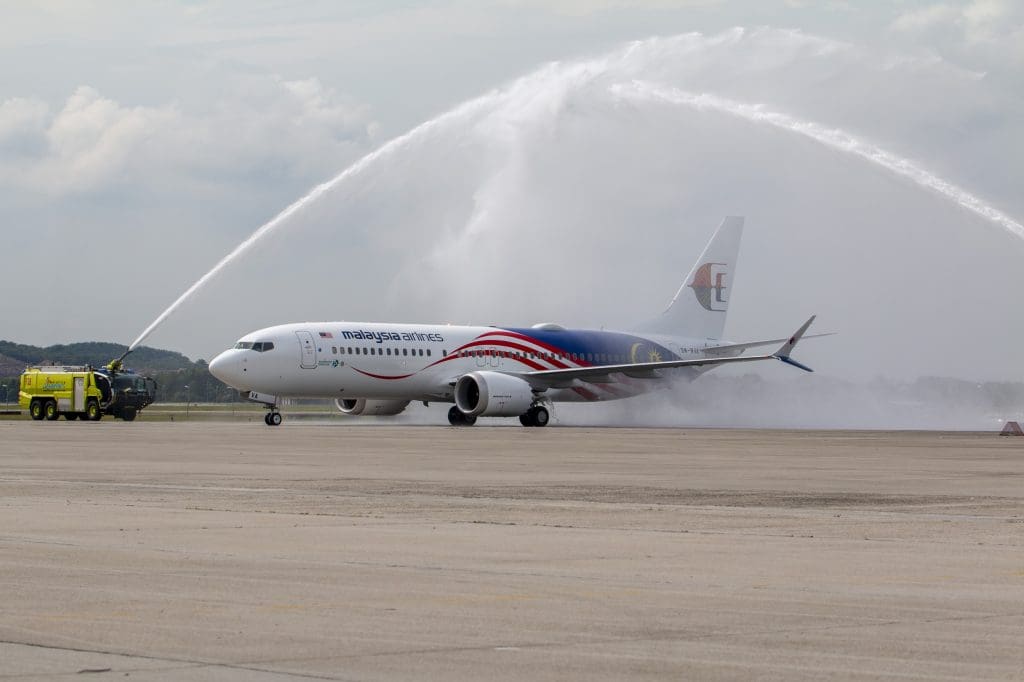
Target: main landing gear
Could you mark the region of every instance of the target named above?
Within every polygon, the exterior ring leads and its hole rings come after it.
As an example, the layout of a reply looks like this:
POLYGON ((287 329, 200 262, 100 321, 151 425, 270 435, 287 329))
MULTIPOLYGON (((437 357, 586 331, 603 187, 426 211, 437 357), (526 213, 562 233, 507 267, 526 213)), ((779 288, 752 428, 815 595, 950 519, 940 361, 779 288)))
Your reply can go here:
POLYGON ((475 416, 469 416, 464 413, 455 406, 454 406, 449 409, 448 416, 449 423, 453 426, 471 426, 475 424, 477 419, 475 416))
POLYGON ((526 427, 542 427, 547 426, 550 420, 550 414, 548 409, 542 405, 535 405, 519 417, 520 423, 526 427))
MULTIPOLYGON (((523 426, 532 427, 540 427, 547 426, 550 421, 550 413, 548 408, 542 404, 538 404, 533 406, 523 414, 519 416, 519 421, 523 426)), ((449 409, 448 416, 449 423, 453 426, 471 426, 476 423, 477 417, 473 416, 469 416, 454 406, 449 409)))
POLYGON ((269 426, 279 426, 282 422, 283 418, 280 412, 278 411, 276 406, 268 406, 269 410, 265 416, 264 421, 269 426))

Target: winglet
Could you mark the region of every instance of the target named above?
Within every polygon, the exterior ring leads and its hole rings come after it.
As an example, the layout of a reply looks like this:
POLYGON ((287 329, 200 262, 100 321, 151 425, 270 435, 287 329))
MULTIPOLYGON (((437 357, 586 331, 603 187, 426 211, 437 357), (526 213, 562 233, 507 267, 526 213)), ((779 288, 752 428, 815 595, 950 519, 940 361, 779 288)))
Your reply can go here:
POLYGON ((812 369, 792 359, 790 355, 796 345, 801 339, 807 330, 815 320, 816 315, 812 315, 772 356, 787 364, 791 365, 808 372, 814 372, 812 369))

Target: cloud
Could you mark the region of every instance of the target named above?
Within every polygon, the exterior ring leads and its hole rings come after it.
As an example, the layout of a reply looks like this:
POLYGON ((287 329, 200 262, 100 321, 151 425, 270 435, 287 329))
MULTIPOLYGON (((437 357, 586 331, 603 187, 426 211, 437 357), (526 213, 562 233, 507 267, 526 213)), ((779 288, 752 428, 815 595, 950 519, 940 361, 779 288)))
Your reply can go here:
POLYGON ((501 4, 513 7, 538 7, 552 13, 578 17, 582 17, 597 13, 619 10, 641 11, 646 10, 668 10, 712 6, 721 4, 723 0, 539 0, 504 0, 501 4))
POLYGON ((974 0, 967 3, 941 3, 906 11, 895 18, 889 26, 891 32, 914 39, 936 51, 949 54, 955 59, 980 60, 994 70, 1024 65, 1024 6, 1014 0, 974 0))
POLYGON ((189 108, 176 101, 156 106, 128 106, 88 86, 77 87, 57 110, 39 98, 12 98, 0 103, 0 148, 7 152, 0 161, 0 176, 6 184, 49 197, 103 192, 127 185, 157 191, 170 180, 201 185, 252 173, 291 178, 316 179, 352 158, 372 141, 376 127, 366 107, 352 102, 314 78, 290 81, 276 76, 245 77, 207 106, 189 108))
POLYGON ((35 99, 13 98, 0 103, 0 148, 6 156, 16 156, 29 155, 39 152, 45 144, 46 124, 48 108, 44 102, 35 99))

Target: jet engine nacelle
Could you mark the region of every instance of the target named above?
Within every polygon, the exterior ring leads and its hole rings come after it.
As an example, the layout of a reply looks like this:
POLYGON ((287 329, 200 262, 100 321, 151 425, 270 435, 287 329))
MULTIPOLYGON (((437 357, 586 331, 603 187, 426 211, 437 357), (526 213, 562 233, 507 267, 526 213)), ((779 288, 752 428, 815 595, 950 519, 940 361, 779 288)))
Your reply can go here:
POLYGON ((336 406, 344 414, 355 416, 392 416, 401 413, 411 401, 405 400, 371 400, 361 399, 335 399, 336 406))
POLYGON ((457 381, 454 392, 455 403, 458 409, 468 416, 499 416, 506 417, 523 415, 530 407, 534 400, 534 394, 529 384, 521 379, 494 371, 478 371, 464 375, 457 381))

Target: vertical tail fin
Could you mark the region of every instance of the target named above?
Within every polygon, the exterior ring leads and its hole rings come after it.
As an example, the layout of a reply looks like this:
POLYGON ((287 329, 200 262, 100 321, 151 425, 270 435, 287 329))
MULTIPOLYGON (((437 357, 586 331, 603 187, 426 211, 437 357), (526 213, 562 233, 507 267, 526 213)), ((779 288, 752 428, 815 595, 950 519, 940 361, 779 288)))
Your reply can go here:
POLYGON ((642 326, 642 330, 647 332, 703 339, 720 339, 723 333, 728 305, 731 296, 744 218, 730 216, 725 218, 711 238, 700 257, 664 312, 642 326))

